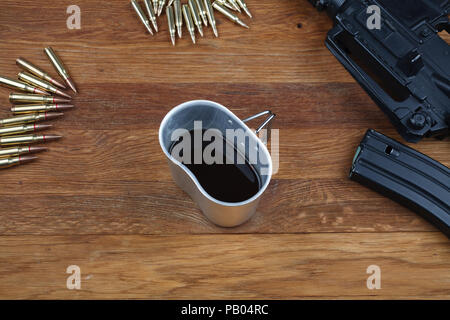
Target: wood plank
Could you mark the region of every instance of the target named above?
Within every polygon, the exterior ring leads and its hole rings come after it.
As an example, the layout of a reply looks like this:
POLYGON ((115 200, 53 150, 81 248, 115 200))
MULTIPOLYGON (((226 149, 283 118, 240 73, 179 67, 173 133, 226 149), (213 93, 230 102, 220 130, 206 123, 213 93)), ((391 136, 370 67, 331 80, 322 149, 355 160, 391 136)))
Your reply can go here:
MULTIPOLYGON (((101 130, 158 128, 163 117, 169 110, 183 102, 198 99, 212 100, 225 105, 239 117, 243 118, 260 112, 270 107, 278 116, 274 128, 305 128, 325 126, 332 127, 336 130, 346 128, 366 128, 370 126, 392 127, 386 117, 363 90, 356 83, 348 84, 335 83, 329 84, 312 83, 306 84, 277 83, 267 84, 256 83, 234 84, 211 84, 199 85, 195 83, 159 84, 104 84, 98 83, 94 85, 83 86, 85 91, 73 99, 77 109, 67 112, 62 123, 72 128, 101 130)), ((0 117, 10 116, 9 89, 0 87, 0 117)))
POLYGON ((248 222, 236 228, 220 228, 208 221, 191 199, 171 182, 138 183, 118 181, 94 186, 79 183, 79 189, 85 189, 85 195, 70 194, 18 195, 2 196, 2 219, 0 223, 0 235, 21 235, 32 234, 36 235, 93 234, 187 234, 210 233, 296 233, 335 232, 356 233, 360 232, 437 231, 433 226, 411 211, 378 194, 351 181, 338 182, 330 180, 303 181, 299 180, 275 180, 264 196, 254 217, 248 222), (105 194, 95 195, 95 188, 105 187, 105 194), (88 195, 91 189, 94 195, 88 195), (144 190, 150 190, 147 195, 144 190))
POLYGON ((0 238, 0 254, 4 259, 0 260, 0 294, 2 298, 60 299, 125 298, 156 299, 160 298, 197 299, 243 298, 262 299, 288 299, 324 297, 333 298, 393 298, 450 299, 450 272, 448 265, 450 254, 447 238, 439 233, 394 233, 390 234, 321 234, 301 235, 175 236, 78 236, 44 237, 29 236, 0 238), (70 265, 78 265, 81 269, 81 290, 67 290, 65 269, 70 265), (366 284, 367 277, 366 270, 371 264, 381 267, 381 290, 368 290, 366 284))
POLYGON ((217 15, 220 38, 216 39, 208 28, 205 38, 199 39, 198 45, 192 45, 185 28, 185 36, 174 49, 170 44, 165 15, 159 20, 160 32, 153 37, 147 35, 132 9, 128 1, 109 1, 107 6, 103 3, 84 0, 76 1, 82 12, 82 30, 68 30, 66 26, 66 9, 69 4, 59 2, 41 6, 38 2, 29 0, 19 2, 7 0, 2 2, 0 38, 4 39, 0 46, 5 58, 0 60, 0 69, 7 74, 16 73, 12 57, 24 56, 52 71, 42 52, 43 46, 52 45, 57 49, 76 81, 83 86, 92 83, 164 83, 184 82, 188 79, 197 83, 208 83, 213 81, 240 83, 253 79, 259 82, 308 82, 313 81, 328 82, 333 81, 352 82, 351 78, 324 46, 325 33, 333 26, 326 14, 317 12, 309 3, 292 0, 274 4, 273 0, 249 0, 248 4, 255 16, 249 23, 252 29, 246 30, 217 15), (300 22, 304 25, 300 29, 296 26, 300 22), (15 41, 12 47, 8 40, 15 41))
MULTIPOLYGON (((265 194, 254 219, 239 228, 223 229, 214 226, 205 219, 195 204, 174 183, 169 173, 166 161, 156 141, 157 137, 154 130, 135 130, 131 132, 125 130, 99 131, 68 130, 66 141, 51 144, 52 151, 41 155, 38 163, 1 171, 0 176, 4 187, 2 191, 3 218, 0 222, 0 234, 93 234, 136 233, 140 234, 224 232, 236 233, 362 232, 427 231, 435 229, 411 211, 376 193, 348 179, 347 175, 355 147, 361 138, 361 130, 348 130, 347 134, 332 135, 312 129, 295 130, 283 129, 280 136, 293 143, 283 145, 280 151, 280 169, 265 194), (313 137, 317 144, 311 143, 313 137)), ((437 149, 443 142, 437 140, 421 144, 423 151, 446 157, 445 149, 437 149)))

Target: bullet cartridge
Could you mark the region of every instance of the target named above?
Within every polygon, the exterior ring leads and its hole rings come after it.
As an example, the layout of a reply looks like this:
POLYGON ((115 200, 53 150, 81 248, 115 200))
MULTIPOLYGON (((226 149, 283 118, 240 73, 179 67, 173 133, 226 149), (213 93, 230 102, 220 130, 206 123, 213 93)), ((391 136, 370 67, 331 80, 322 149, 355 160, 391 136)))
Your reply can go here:
POLYGON ((62 62, 55 52, 51 47, 46 47, 44 51, 48 57, 58 73, 63 79, 68 86, 77 94, 77 90, 75 84, 69 74, 67 70, 62 62))
POLYGON ((223 6, 224 6, 229 9, 231 10, 238 11, 226 0, 215 0, 219 3, 223 6))
POLYGON ((38 87, 52 93, 71 99, 71 96, 65 93, 49 83, 44 80, 41 79, 32 75, 32 74, 23 71, 18 74, 18 76, 19 80, 38 87))
POLYGON ((0 144, 1 146, 8 145, 19 145, 37 143, 47 142, 56 140, 61 138, 61 136, 55 135, 39 135, 33 134, 35 135, 24 135, 14 136, 0 137, 0 144))
POLYGON ((16 64, 20 67, 34 75, 42 79, 47 81, 52 84, 63 89, 66 89, 66 86, 60 82, 54 79, 45 72, 40 69, 28 61, 23 58, 19 58, 16 60, 16 64))
POLYGON ((202 23, 200 18, 199 11, 199 10, 195 2, 195 0, 188 0, 188 2, 194 24, 196 25, 199 32, 202 37, 203 37, 202 23))
POLYGON ((245 0, 235 0, 237 3, 244 11, 251 19, 252 17, 252 15, 249 10, 245 2, 245 0))
POLYGON ((150 23, 141 7, 137 1, 135 0, 131 0, 132 7, 133 7, 139 18, 146 28, 148 32, 152 35, 153 35, 153 32, 151 28, 150 23))
POLYGON ((196 44, 195 33, 194 25, 189 7, 186 3, 185 5, 182 6, 183 15, 185 20, 186 26, 189 32, 193 43, 196 44))
POLYGON ((160 16, 163 10, 164 6, 166 2, 166 0, 159 0, 158 6, 158 10, 157 15, 160 16))
POLYGON ((246 28, 250 28, 248 26, 235 15, 230 11, 226 8, 216 1, 213 3, 213 7, 218 11, 224 15, 229 19, 234 22, 246 28))
POLYGON ((19 156, 17 157, 13 157, 2 159, 0 159, 0 169, 3 169, 22 164, 30 162, 38 158, 34 156, 19 156))
POLYGON ((241 10, 239 6, 236 1, 237 0, 227 0, 231 5, 234 9, 234 10, 239 12, 240 14, 241 12, 241 10))
POLYGON ((25 146, 23 147, 2 148, 0 148, 0 158, 23 155, 25 154, 36 153, 46 151, 49 149, 44 147, 25 146))
POLYGON ((207 26, 208 26, 208 22, 207 18, 206 9, 202 0, 195 0, 195 2, 199 11, 199 13, 204 25, 207 26))
POLYGON ((37 122, 50 120, 63 116, 63 113, 51 112, 45 112, 45 113, 23 114, 25 115, 16 116, 9 118, 4 119, 0 119, 0 127, 5 126, 12 126, 20 124, 29 123, 33 123, 37 122))
POLYGON ((182 29, 183 21, 181 5, 181 0, 175 0, 174 3, 175 25, 176 24, 178 36, 180 39, 182 36, 182 29))
POLYGON ((166 13, 168 21, 168 26, 172 45, 175 45, 176 28, 175 26, 174 15, 172 6, 167 6, 166 9, 166 13))
POLYGON ((22 125, 8 127, 4 127, 0 128, 0 136, 6 136, 20 134, 41 131, 49 128, 53 126, 49 124, 24 124, 22 125))
POLYGON ((156 16, 152 5, 151 2, 151 0, 144 0, 145 5, 150 21, 151 21, 154 28, 156 32, 158 32, 158 28, 156 16))
POLYGON ((10 93, 9 98, 10 102, 14 104, 33 103, 67 103, 71 101, 72 100, 53 96, 44 96, 36 94, 24 94, 10 93))
POLYGON ((218 37, 218 33, 216 23, 214 12, 212 5, 210 0, 204 0, 204 4, 206 9, 207 16, 210 24, 213 30, 215 36, 218 37))
POLYGON ((0 76, 0 85, 13 89, 22 91, 27 92, 40 94, 44 95, 48 95, 49 93, 35 86, 32 86, 26 83, 25 83, 5 77, 0 76))
POLYGON ((32 113, 41 112, 62 111, 74 108, 74 106, 73 105, 63 104, 39 104, 35 105, 22 105, 12 106, 10 111, 16 114, 32 113))

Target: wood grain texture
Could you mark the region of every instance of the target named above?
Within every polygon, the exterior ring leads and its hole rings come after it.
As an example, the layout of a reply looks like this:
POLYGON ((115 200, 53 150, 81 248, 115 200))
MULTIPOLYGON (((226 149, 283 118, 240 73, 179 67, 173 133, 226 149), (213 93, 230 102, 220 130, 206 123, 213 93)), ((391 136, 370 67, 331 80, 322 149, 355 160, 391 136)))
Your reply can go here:
POLYGON ((249 298, 257 299, 342 298, 450 298, 450 275, 448 271, 449 252, 448 239, 444 236, 431 233, 395 233, 391 234, 321 234, 299 235, 207 235, 185 236, 66 236, 46 237, 28 236, 0 237, 0 251, 7 260, 0 261, 0 290, 12 298, 140 298, 145 299, 170 298, 187 299, 191 298, 208 299, 226 298, 230 299, 249 298), (82 287, 79 291, 66 289, 66 268, 70 263, 81 267, 82 287), (376 264, 382 270, 382 288, 378 290, 368 290, 366 284, 366 267, 376 264))
MULTIPOLYGON (((64 140, 49 144, 51 151, 42 155, 37 163, 0 171, 0 298, 409 298, 450 298, 449 242, 438 230, 411 211, 347 178, 354 151, 368 127, 402 141, 386 117, 324 46, 325 34, 333 25, 325 14, 316 12, 306 0, 246 0, 255 18, 245 20, 252 27, 245 31, 217 14, 220 38, 214 39, 210 28, 194 47, 186 34, 173 48, 170 44, 165 16, 159 19, 160 32, 153 37, 146 34, 127 0, 99 1, 77 0, 82 12, 82 30, 67 30, 66 9, 73 1, 3 0, 0 7, 0 75, 15 77, 19 70, 14 63, 15 58, 24 57, 54 75, 54 71, 42 51, 45 46, 52 45, 66 64, 80 91, 75 98, 76 109, 54 123, 54 132, 64 135, 64 140), (254 217, 242 226, 230 229, 217 227, 206 220, 195 204, 174 184, 158 142, 158 127, 165 114, 177 104, 193 99, 207 99, 219 102, 243 118, 270 107, 278 116, 274 125, 280 132, 279 167, 254 217), (84 277, 82 291, 76 292, 65 289, 65 268, 71 264, 80 264, 84 277), (383 290, 373 292, 365 287, 366 267, 378 263, 383 269, 383 290)), ((450 141, 428 139, 411 146, 450 167, 450 141)), ((8 90, 0 87, 0 118, 9 116, 8 90)))

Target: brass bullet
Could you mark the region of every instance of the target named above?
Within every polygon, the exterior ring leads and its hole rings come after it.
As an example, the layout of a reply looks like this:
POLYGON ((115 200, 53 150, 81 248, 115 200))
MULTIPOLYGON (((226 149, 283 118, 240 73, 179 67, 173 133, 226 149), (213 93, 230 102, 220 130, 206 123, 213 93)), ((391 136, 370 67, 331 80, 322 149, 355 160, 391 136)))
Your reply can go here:
POLYGON ((66 86, 60 82, 54 79, 45 72, 40 69, 28 61, 23 58, 19 58, 16 60, 16 64, 20 67, 34 75, 42 79, 47 81, 52 84, 63 89, 66 89, 66 86))
POLYGON ((234 22, 246 28, 250 28, 248 26, 235 15, 226 8, 216 1, 213 3, 213 7, 218 11, 224 15, 229 19, 234 22))
POLYGON ((20 80, 30 84, 38 87, 52 93, 71 99, 72 97, 44 80, 41 79, 29 73, 23 71, 18 74, 19 81, 20 80))
POLYGON ((76 88, 75 84, 67 71, 67 70, 61 60, 57 55, 54 50, 50 47, 48 47, 44 49, 44 50, 50 61, 51 62, 58 73, 63 79, 68 86, 76 93, 78 92, 76 88))
POLYGON ((208 22, 207 18, 206 9, 202 0, 195 0, 195 2, 199 11, 199 13, 204 25, 207 26, 208 26, 208 22))
POLYGON ((25 124, 21 125, 8 127, 4 127, 0 128, 0 136, 6 136, 20 134, 31 132, 41 131, 49 128, 53 126, 50 124, 25 124))
POLYGON ((62 138, 62 136, 56 135, 38 135, 34 134, 36 135, 22 135, 16 136, 0 137, 0 144, 1 146, 8 145, 19 145, 35 143, 47 142, 56 140, 62 138))
POLYGON ((237 0, 227 0, 231 5, 234 9, 234 10, 239 12, 240 14, 241 12, 240 8, 239 6, 236 1, 237 0))
POLYGON ((53 96, 44 96, 36 94, 24 94, 10 93, 9 98, 10 102, 14 104, 33 103, 67 103, 71 102, 71 100, 53 96))
POLYGON ((63 104, 39 104, 37 105, 19 105, 11 107, 11 111, 15 114, 32 113, 41 112, 58 111, 62 111, 74 108, 74 106, 73 105, 63 104))
POLYGON ((210 24, 211 25, 215 36, 218 37, 218 33, 216 25, 216 19, 215 21, 214 11, 210 0, 204 0, 204 4, 206 9, 207 16, 210 24))
POLYGON ((166 9, 166 13, 168 21, 168 26, 172 45, 175 45, 176 28, 175 26, 174 15, 172 6, 167 6, 166 9))
POLYGON ((0 148, 0 158, 10 157, 12 156, 16 156, 33 153, 43 152, 48 150, 48 148, 44 147, 43 147, 23 146, 25 147, 0 148))
POLYGON ((166 2, 166 0, 159 0, 158 6, 158 10, 157 15, 160 16, 163 10, 164 6, 166 2))
POLYGON ((217 2, 231 10, 238 11, 226 0, 216 0, 217 2))
POLYGON ((251 19, 252 17, 252 15, 249 10, 244 0, 235 0, 238 4, 251 19))
POLYGON ((193 43, 196 44, 195 33, 194 25, 189 7, 186 3, 185 5, 182 6, 183 15, 186 23, 186 26, 189 32, 193 43))
POLYGON ((195 0, 188 0, 188 2, 194 24, 196 25, 199 32, 202 37, 203 37, 202 23, 200 18, 199 11, 199 10, 195 2, 195 0))
POLYGON ((178 36, 180 39, 182 36, 182 29, 183 21, 181 5, 181 0, 175 0, 174 3, 175 22, 176 24, 178 36))
POLYGON ((0 126, 9 126, 27 123, 33 123, 43 121, 51 120, 60 117, 64 115, 63 113, 51 112, 44 112, 46 113, 41 113, 27 114, 4 119, 0 119, 0 126))
POLYGON ((149 33, 153 36, 153 32, 151 28, 150 23, 141 7, 137 1, 135 0, 131 0, 132 7, 133 7, 141 21, 144 25, 149 33))
POLYGON ((0 76, 0 85, 10 88, 18 90, 27 92, 40 94, 44 95, 48 95, 49 93, 37 87, 29 85, 30 84, 25 83, 5 77, 0 76))
POLYGON ((145 5, 149 18, 151 21, 154 28, 157 33, 158 31, 157 21, 156 16, 153 7, 151 3, 151 0, 144 0, 145 5))
POLYGON ((28 163, 38 158, 34 156, 19 156, 17 157, 13 157, 2 159, 0 159, 0 169, 3 169, 18 165, 28 163))

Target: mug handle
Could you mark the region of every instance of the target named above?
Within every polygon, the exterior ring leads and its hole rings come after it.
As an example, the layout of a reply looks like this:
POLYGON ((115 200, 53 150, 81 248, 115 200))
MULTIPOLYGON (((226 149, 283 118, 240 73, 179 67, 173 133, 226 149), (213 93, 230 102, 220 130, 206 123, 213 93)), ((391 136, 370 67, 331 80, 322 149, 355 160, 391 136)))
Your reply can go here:
POLYGON ((249 121, 253 120, 262 116, 268 115, 262 124, 256 129, 255 133, 259 136, 260 131, 266 127, 267 127, 267 129, 266 133, 263 137, 259 137, 266 146, 267 144, 270 139, 270 133, 272 125, 273 120, 276 116, 277 115, 271 112, 273 111, 267 110, 264 111, 249 117, 242 120, 245 123, 249 121))

